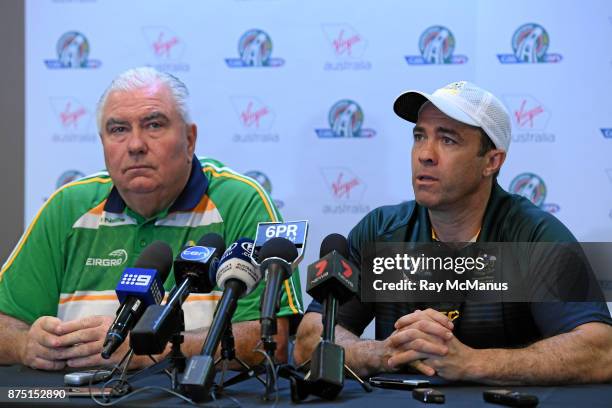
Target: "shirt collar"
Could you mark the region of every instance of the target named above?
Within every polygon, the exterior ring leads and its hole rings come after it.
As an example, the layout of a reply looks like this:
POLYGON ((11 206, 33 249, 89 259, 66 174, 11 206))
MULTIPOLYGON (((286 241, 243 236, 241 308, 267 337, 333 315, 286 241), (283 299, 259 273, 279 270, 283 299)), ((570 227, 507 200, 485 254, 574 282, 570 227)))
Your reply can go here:
MULTIPOLYGON (((204 174, 199 161, 195 155, 193 157, 191 171, 189 178, 185 187, 168 210, 167 213, 178 211, 187 211, 195 208, 208 189, 208 179, 204 174)), ((104 211, 115 213, 121 213, 125 210, 126 204, 114 185, 104 207, 104 211)))

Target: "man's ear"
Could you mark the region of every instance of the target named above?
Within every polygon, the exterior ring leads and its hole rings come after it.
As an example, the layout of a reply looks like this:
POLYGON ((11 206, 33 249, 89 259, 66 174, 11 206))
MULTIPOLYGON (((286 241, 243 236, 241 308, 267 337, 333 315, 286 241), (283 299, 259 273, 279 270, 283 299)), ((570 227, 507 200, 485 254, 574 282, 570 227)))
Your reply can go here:
POLYGON ((190 159, 193 156, 195 149, 197 138, 197 127, 196 125, 192 123, 193 124, 186 124, 186 130, 188 145, 188 151, 190 159))
POLYGON ((493 149, 486 153, 486 158, 487 162, 485 167, 483 170, 483 176, 487 177, 492 175, 499 171, 505 160, 506 156, 506 152, 502 150, 498 149, 493 149))

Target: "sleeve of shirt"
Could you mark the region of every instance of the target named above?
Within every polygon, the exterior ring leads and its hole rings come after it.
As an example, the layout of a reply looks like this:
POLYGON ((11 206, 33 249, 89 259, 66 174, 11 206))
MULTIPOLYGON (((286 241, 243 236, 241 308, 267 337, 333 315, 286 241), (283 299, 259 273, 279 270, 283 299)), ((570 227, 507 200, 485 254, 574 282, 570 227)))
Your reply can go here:
MULTIPOLYGON (((231 208, 232 214, 228 215, 237 218, 229 223, 226 230, 226 242, 231 243, 242 237, 254 239, 258 222, 282 221, 281 215, 273 202, 261 186, 254 184, 255 187, 248 190, 244 201, 237 198, 235 203, 231 208)), ((293 271, 292 276, 283 283, 278 317, 289 316, 297 316, 303 314, 299 269, 293 271)), ((266 282, 262 279, 253 292, 238 301, 238 305, 232 321, 236 322, 258 320, 260 316, 260 303, 266 282)))
POLYGON ((0 274, 0 312, 18 319, 30 324, 41 316, 56 316, 64 265, 64 243, 71 226, 61 225, 66 222, 62 216, 63 191, 59 189, 43 206, 26 230, 2 268, 0 274))
POLYGON ((604 302, 548 302, 544 303, 531 303, 531 311, 535 322, 542 334, 545 338, 568 332, 581 325, 592 322, 598 322, 612 325, 612 321, 608 308, 604 302))
MULTIPOLYGON (((569 257, 562 245, 570 244, 573 249, 579 248, 575 237, 560 221, 550 214, 544 214, 534 234, 534 242, 545 243, 542 250, 555 251, 553 259, 549 260, 550 265, 545 268, 560 268, 552 274, 556 276, 555 281, 554 295, 561 298, 572 298, 584 292, 582 287, 593 281, 593 277, 584 275, 592 273, 586 268, 581 268, 581 263, 569 257), (554 246, 549 249, 545 245, 554 245, 551 243, 564 243, 558 247, 554 246), (576 271, 568 271, 567 268, 576 268, 576 271)), ((612 324, 610 312, 605 302, 597 301, 584 301, 577 302, 567 301, 565 302, 535 302, 530 305, 533 318, 543 337, 549 337, 570 331, 583 324, 594 322, 598 322, 606 324, 612 324)), ((588 294, 587 298, 595 299, 600 297, 588 294)))

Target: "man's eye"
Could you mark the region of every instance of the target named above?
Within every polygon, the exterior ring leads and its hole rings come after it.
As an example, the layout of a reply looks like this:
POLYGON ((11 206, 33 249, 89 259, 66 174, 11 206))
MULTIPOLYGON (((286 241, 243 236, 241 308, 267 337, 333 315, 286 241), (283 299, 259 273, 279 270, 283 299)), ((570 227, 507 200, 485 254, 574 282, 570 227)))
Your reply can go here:
POLYGON ((450 145, 457 144, 457 142, 453 139, 448 137, 444 137, 442 138, 443 144, 450 145))
POLYGON ((116 134, 125 132, 128 129, 124 126, 115 126, 111 128, 110 131, 111 134, 116 134))
POLYGON ((158 122, 151 122, 147 124, 146 127, 150 129, 157 129, 162 127, 162 124, 158 122))
POLYGON ((424 139, 424 135, 420 134, 414 134, 414 140, 416 141, 420 141, 424 139))

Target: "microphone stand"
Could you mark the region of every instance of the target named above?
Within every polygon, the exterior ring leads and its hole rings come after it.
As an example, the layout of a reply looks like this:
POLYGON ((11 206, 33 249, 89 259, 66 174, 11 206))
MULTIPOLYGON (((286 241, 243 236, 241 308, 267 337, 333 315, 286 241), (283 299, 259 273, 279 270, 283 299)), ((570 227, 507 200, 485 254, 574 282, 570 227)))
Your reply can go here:
POLYGON ((372 392, 371 386, 360 378, 354 370, 344 362, 344 348, 335 344, 335 331, 337 308, 337 300, 330 293, 323 302, 324 311, 323 316, 323 329, 322 338, 310 359, 306 361, 296 369, 289 366, 281 370, 281 374, 291 381, 291 397, 294 402, 302 401, 311 394, 332 401, 341 391, 343 387, 344 376, 348 376, 359 383, 365 392, 372 392), (328 367, 328 379, 318 377, 323 377, 322 362, 327 356, 332 363, 334 358, 336 363, 341 362, 341 367, 328 367), (300 374, 303 369, 309 370, 305 375, 300 374), (333 382, 329 382, 329 377, 335 377, 333 382))
POLYGON ((214 362, 215 366, 222 362, 221 377, 217 388, 219 392, 222 392, 225 387, 244 381, 254 376, 258 381, 264 385, 266 384, 259 376, 257 372, 236 355, 234 338, 231 323, 226 329, 221 340, 221 348, 220 357, 214 362), (225 381, 224 382, 225 373, 230 361, 235 361, 245 370, 242 372, 237 374, 225 381), (249 376, 242 377, 245 372, 249 376))
POLYGON ((184 337, 182 333, 185 329, 184 314, 181 307, 175 307, 168 318, 177 320, 175 325, 180 329, 173 334, 170 341, 171 345, 171 351, 165 358, 154 364, 138 372, 129 379, 133 381, 159 373, 170 369, 169 373, 173 390, 179 391, 178 374, 184 372, 186 365, 186 357, 181 349, 181 345, 184 341, 184 337))

